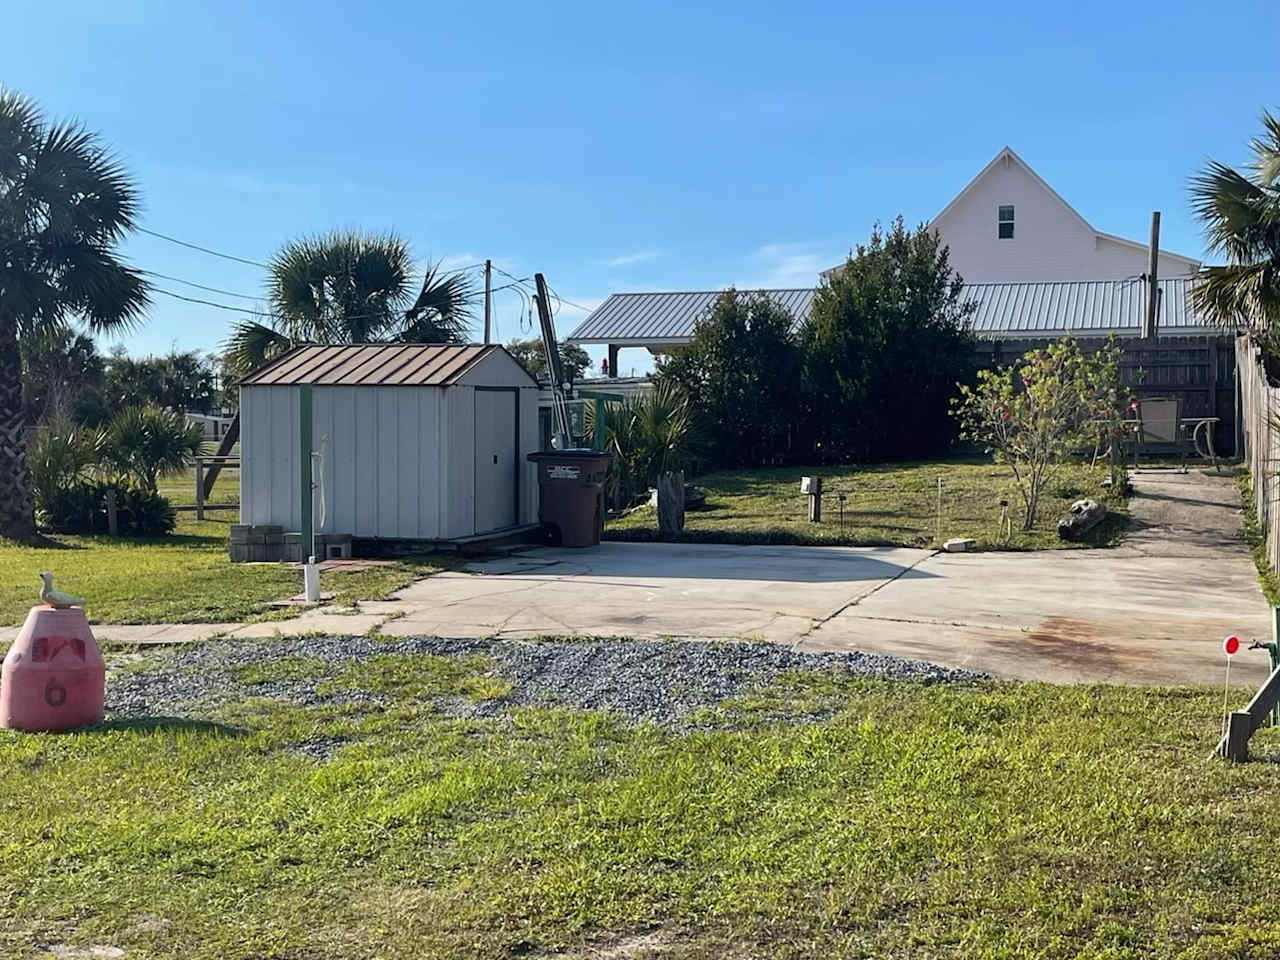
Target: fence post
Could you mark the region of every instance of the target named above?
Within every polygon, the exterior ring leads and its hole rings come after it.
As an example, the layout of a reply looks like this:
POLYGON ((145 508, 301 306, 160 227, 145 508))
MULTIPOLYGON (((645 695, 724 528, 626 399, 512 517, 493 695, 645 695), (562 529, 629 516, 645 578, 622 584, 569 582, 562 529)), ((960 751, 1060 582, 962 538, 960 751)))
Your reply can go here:
POLYGON ((105 496, 105 502, 108 526, 108 532, 110 536, 115 537, 119 535, 118 520, 117 490, 113 487, 107 489, 105 496))
POLYGON ((204 521, 204 465, 201 458, 196 458, 195 495, 196 493, 196 517, 197 521, 204 521))

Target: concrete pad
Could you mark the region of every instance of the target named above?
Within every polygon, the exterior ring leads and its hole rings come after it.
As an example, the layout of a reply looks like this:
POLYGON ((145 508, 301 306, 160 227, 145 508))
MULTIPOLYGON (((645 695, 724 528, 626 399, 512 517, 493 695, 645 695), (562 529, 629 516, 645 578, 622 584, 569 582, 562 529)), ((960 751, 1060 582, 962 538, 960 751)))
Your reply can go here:
MULTIPOLYGON (((1256 573, 1248 557, 1195 567, 1178 558, 1152 558, 1129 549, 1064 553, 938 555, 918 568, 935 575, 902 585, 892 584, 817 627, 799 644, 802 649, 854 649, 903 655, 1025 679, 1064 682, 1092 681, 1160 684, 1221 683, 1224 664, 1219 642, 1228 632, 1262 640, 1270 638, 1270 614, 1256 585, 1256 573)), ((1232 678, 1253 685, 1265 678, 1269 662, 1262 652, 1237 656, 1232 678)))
POLYGON ((390 634, 438 633, 450 636, 524 636, 548 633, 645 637, 761 638, 790 644, 813 625, 895 578, 916 576, 913 566, 930 555, 930 551, 904 548, 832 548, 610 543, 588 550, 542 548, 523 555, 544 565, 512 567, 509 558, 473 565, 474 573, 447 572, 415 583, 399 594, 399 601, 418 608, 382 628, 390 634))
MULTIPOLYGON (((891 584, 814 629, 801 643, 803 649, 855 649, 899 654, 1026 679, 1164 684, 1223 682, 1222 637, 1233 632, 1247 641, 1271 639, 1271 613, 1257 585, 1256 570, 1242 540, 1239 493, 1230 477, 1196 469, 1185 474, 1172 471, 1137 471, 1130 507, 1133 523, 1124 547, 1108 550, 938 555, 917 568, 933 576, 891 584)), ((1231 679, 1247 686, 1259 683, 1269 671, 1265 653, 1245 651, 1234 659, 1231 679)))

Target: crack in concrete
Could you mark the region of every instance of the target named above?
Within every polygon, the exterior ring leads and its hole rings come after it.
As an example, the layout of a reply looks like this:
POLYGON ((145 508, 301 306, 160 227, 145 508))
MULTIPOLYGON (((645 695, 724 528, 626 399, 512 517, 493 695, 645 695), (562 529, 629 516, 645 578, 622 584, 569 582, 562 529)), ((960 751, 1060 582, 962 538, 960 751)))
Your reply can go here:
POLYGON ((821 618, 811 618, 811 626, 798 637, 793 646, 801 643, 814 631, 881 590, 900 579, 923 563, 939 555, 942 550, 935 550, 903 568, 895 575, 862 594, 850 600, 825 617, 821 618))

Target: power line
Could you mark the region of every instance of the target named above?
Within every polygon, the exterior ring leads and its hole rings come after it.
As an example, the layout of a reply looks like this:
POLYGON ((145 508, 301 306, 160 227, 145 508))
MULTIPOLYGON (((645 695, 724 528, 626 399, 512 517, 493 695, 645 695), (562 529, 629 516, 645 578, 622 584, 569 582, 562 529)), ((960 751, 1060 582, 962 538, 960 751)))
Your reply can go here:
POLYGON ((258 317, 267 317, 271 315, 261 311, 228 305, 198 298, 191 297, 158 287, 152 287, 151 290, 186 302, 203 305, 258 317))
POLYGON ((265 269, 270 269, 268 265, 261 262, 219 252, 214 250, 145 228, 137 227, 138 231, 169 242, 217 257, 265 269))
POLYGON ((142 269, 139 271, 151 276, 179 283, 210 292, 250 300, 261 300, 265 298, 260 295, 248 295, 205 285, 196 282, 146 269, 142 269))

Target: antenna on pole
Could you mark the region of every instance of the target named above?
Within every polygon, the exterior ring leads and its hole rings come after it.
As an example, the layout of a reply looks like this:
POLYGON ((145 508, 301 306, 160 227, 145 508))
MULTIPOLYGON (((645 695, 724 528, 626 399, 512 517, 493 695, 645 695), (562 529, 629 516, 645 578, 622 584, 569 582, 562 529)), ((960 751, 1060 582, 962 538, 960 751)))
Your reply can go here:
POLYGON ((542 273, 535 273, 534 277, 536 289, 535 300, 537 306, 548 372, 551 378, 553 418, 557 449, 568 449, 570 442, 565 393, 566 389, 551 310, 549 304, 547 284, 542 273))

